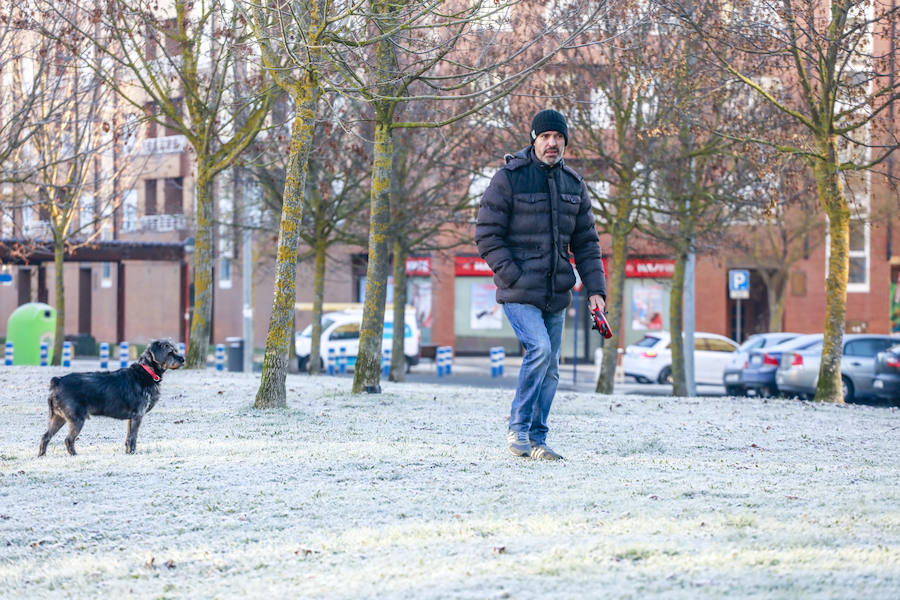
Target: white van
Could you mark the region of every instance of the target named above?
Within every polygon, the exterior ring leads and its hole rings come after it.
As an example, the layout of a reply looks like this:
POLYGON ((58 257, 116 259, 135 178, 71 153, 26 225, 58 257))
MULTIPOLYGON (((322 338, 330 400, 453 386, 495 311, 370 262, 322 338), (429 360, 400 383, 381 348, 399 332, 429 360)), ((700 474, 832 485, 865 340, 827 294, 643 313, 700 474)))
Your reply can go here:
MULTIPOLYGON (((362 309, 349 309, 341 311, 324 313, 322 317, 322 332, 320 344, 321 365, 324 368, 329 355, 329 348, 333 348, 336 357, 342 354, 346 357, 347 367, 354 367, 359 349, 359 342, 362 313, 362 309)), ((420 331, 416 323, 413 309, 408 307, 405 314, 404 351, 407 368, 418 364, 420 356, 420 331)), ((297 357, 298 367, 301 372, 307 371, 311 349, 312 323, 295 335, 295 353, 297 357)), ((393 308, 386 310, 382 343, 382 350, 391 349, 393 341, 393 308)))

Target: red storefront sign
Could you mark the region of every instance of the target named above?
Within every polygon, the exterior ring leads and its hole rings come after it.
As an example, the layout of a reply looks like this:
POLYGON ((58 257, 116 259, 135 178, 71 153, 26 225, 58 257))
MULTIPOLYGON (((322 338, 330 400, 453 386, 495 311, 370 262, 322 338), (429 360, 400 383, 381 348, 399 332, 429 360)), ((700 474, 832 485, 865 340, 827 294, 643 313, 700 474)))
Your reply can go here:
POLYGON ((479 257, 469 257, 455 256, 455 276, 492 276, 493 272, 485 261, 479 257))
POLYGON ((408 257, 406 260, 406 276, 418 276, 427 277, 431 275, 431 257, 408 257))
POLYGON ((670 278, 673 276, 675 263, 674 259, 627 259, 625 273, 627 278, 670 278))
MULTIPOLYGON (((626 259, 626 278, 672 278, 674 271, 675 259, 626 259)), ((463 257, 457 256, 455 270, 456 276, 489 276, 493 274, 490 268, 484 260, 478 257, 463 257)), ((605 271, 609 268, 606 256, 603 260, 605 271)), ((575 260, 569 259, 574 264, 575 260)))

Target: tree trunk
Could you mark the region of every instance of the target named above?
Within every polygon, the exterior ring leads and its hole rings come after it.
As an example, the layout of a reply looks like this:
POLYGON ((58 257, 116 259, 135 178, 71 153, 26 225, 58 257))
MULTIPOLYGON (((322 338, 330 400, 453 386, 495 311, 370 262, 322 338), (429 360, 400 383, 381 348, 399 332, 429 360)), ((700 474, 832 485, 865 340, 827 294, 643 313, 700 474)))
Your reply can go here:
POLYGON ((815 401, 843 403, 841 376, 842 343, 845 326, 846 290, 849 273, 849 208, 843 193, 838 166, 838 156, 835 142, 829 141, 821 144, 820 153, 827 157, 827 161, 817 161, 813 168, 819 199, 829 219, 830 252, 826 285, 826 314, 823 329, 824 336, 815 401))
POLYGON ((614 333, 614 337, 604 341, 601 371, 596 388, 596 392, 606 394, 613 394, 616 367, 618 363, 618 344, 623 338, 622 324, 623 320, 623 305, 625 281, 625 266, 627 255, 627 235, 618 223, 613 223, 612 246, 613 251, 610 271, 607 283, 607 316, 614 333))
POLYGON ((407 299, 406 294, 407 282, 405 265, 406 266, 407 251, 404 245, 399 243, 395 240, 394 245, 393 292, 393 332, 389 380, 393 382, 402 382, 405 378, 406 364, 404 348, 405 334, 405 308, 407 299))
POLYGON ((64 270, 64 258, 65 242, 63 237, 54 236, 54 255, 55 277, 56 313, 56 319, 53 348, 52 349, 52 365, 57 366, 61 364, 62 349, 65 333, 65 314, 66 310, 65 301, 64 270))
POLYGON ((211 326, 213 295, 214 238, 213 195, 212 190, 213 178, 208 165, 202 160, 198 160, 196 189, 196 219, 193 274, 194 278, 194 303, 185 368, 206 368, 211 326))
POLYGON ((287 361, 296 302, 296 268, 303 203, 318 100, 321 92, 317 76, 311 71, 306 74, 301 87, 292 93, 296 103, 296 113, 293 124, 290 154, 288 162, 282 207, 276 263, 276 275, 273 293, 273 307, 268 329, 260 386, 254 404, 255 408, 286 408, 286 393, 285 384, 287 361))
POLYGON ((376 123, 371 194, 370 199, 370 223, 367 274, 362 327, 360 333, 359 351, 355 369, 352 393, 379 393, 382 352, 382 342, 389 254, 390 194, 393 151, 390 122, 390 111, 379 109, 376 123))
POLYGON ((685 252, 679 250, 676 256, 672 281, 669 312, 671 340, 671 371, 673 390, 673 396, 680 397, 687 396, 685 361, 685 351, 683 333, 683 315, 685 270, 688 257, 685 252))
POLYGON ((778 332, 783 330, 783 321, 785 308, 788 276, 786 272, 779 270, 772 275, 766 280, 767 290, 767 297, 769 308, 769 317, 768 332, 778 332))
POLYGON ((311 344, 308 369, 311 374, 318 374, 322 373, 321 354, 322 319, 324 296, 324 282, 326 266, 327 248, 327 240, 322 236, 318 236, 315 243, 313 302, 311 344))

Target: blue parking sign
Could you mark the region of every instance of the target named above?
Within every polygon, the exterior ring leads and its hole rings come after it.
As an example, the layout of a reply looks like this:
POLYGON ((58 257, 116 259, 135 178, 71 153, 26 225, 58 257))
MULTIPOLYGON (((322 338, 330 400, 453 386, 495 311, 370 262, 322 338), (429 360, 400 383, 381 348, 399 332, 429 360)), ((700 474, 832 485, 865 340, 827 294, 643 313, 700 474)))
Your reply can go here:
POLYGON ((741 269, 733 269, 729 271, 729 297, 732 299, 745 299, 749 298, 749 270, 741 269))

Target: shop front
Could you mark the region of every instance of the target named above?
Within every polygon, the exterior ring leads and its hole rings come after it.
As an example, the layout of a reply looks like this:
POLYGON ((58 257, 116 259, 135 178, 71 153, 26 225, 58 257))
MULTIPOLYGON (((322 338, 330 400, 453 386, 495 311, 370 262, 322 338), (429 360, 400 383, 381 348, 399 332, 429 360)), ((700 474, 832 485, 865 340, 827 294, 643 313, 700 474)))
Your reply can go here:
POLYGON ((454 316, 455 346, 457 353, 487 353, 492 346, 503 346, 508 354, 519 354, 520 350, 518 341, 512 328, 506 319, 501 306, 496 301, 496 287, 492 280, 493 274, 487 263, 479 257, 455 256, 455 295, 454 316))

